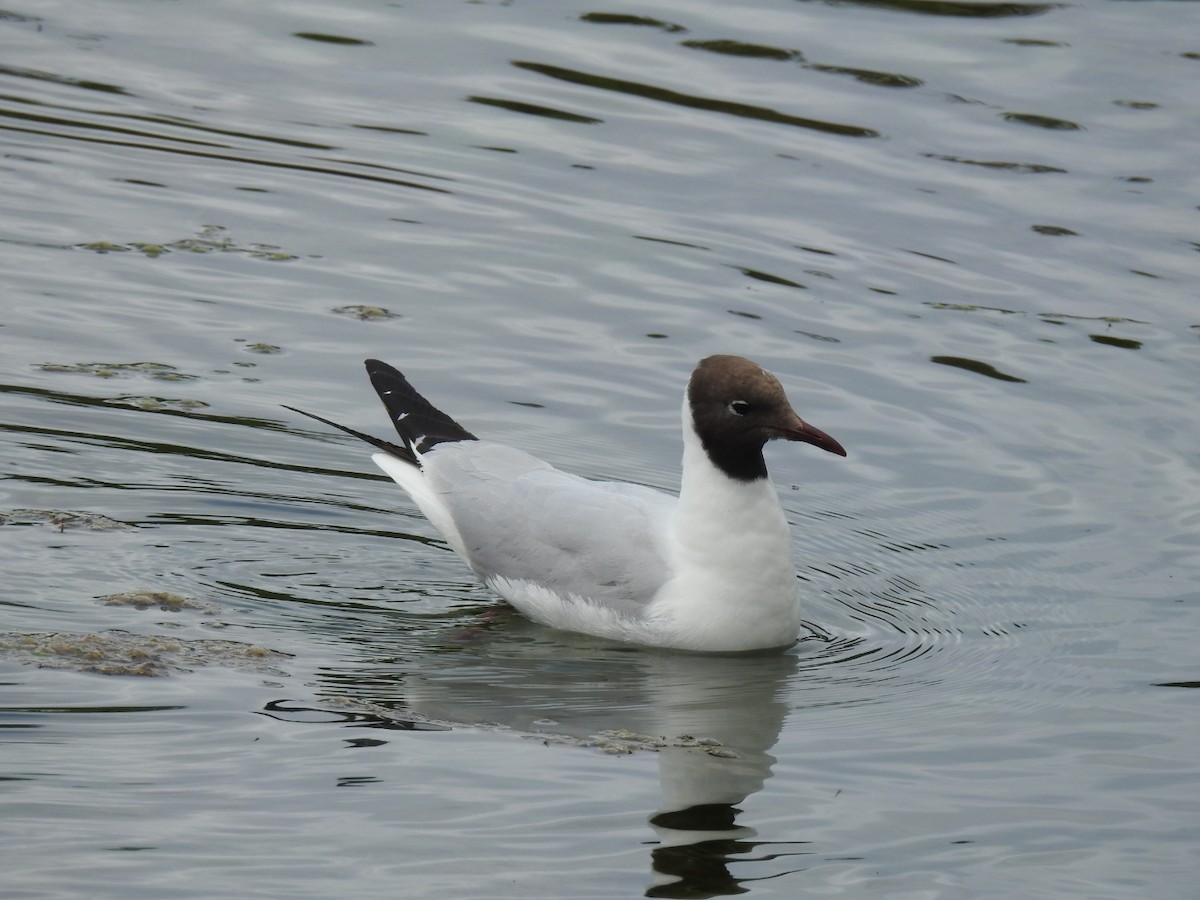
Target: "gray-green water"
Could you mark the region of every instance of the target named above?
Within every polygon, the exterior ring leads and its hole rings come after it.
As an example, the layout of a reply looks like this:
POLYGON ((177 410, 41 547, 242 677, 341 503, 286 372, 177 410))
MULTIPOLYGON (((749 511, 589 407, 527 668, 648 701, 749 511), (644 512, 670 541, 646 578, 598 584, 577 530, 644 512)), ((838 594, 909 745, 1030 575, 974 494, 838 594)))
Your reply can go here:
POLYGON ((1200 6, 1193 2, 945 3, 914 0, 609 3, 23 2, 0 10, 0 429, 4 479, 0 487, 0 876, 4 897, 668 897, 1193 898, 1200 873, 1200 692, 1200 296, 1200 6), (475 433, 518 444, 572 471, 675 488, 679 392, 695 360, 714 351, 746 354, 779 374, 800 411, 847 446, 848 460, 781 446, 768 457, 791 524, 811 636, 779 659, 711 659, 655 653, 542 630, 498 608, 358 446, 279 408, 289 402, 383 435, 387 422, 360 369, 364 356, 386 358, 475 433))

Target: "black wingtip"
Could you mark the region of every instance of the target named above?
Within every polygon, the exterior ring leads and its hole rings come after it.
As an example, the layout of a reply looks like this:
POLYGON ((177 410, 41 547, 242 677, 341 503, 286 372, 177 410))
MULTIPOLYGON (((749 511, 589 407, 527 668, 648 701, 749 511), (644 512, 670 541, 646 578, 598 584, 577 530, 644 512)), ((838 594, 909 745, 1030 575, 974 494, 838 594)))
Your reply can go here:
POLYGON ((410 449, 353 429, 318 415, 293 407, 283 404, 283 408, 323 423, 357 438, 406 462, 417 465, 418 461, 410 449))
POLYGON ((288 405, 283 408, 313 419, 353 436, 410 464, 420 466, 419 456, 438 443, 475 440, 475 436, 461 426, 445 413, 435 407, 412 387, 402 373, 388 364, 376 359, 366 359, 365 365, 372 384, 384 404, 395 427, 403 442, 403 446, 369 435, 323 417, 288 405))
POLYGON ((398 433, 409 448, 417 454, 422 453, 439 443, 473 440, 478 439, 448 415, 433 405, 413 387, 399 370, 379 359, 367 359, 364 363, 372 384, 384 405, 398 433))

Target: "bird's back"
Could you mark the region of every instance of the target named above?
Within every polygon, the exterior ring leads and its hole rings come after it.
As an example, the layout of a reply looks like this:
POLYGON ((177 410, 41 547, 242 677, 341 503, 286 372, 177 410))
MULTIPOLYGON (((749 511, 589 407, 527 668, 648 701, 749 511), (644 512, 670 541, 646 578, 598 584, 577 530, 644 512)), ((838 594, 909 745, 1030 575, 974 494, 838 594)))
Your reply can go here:
POLYGON ((421 457, 423 481, 451 518, 470 566, 486 581, 500 579, 537 585, 561 596, 599 602, 621 615, 637 616, 671 574, 664 545, 675 498, 645 486, 624 483, 593 481, 564 472, 518 449, 484 440, 440 444, 421 457))

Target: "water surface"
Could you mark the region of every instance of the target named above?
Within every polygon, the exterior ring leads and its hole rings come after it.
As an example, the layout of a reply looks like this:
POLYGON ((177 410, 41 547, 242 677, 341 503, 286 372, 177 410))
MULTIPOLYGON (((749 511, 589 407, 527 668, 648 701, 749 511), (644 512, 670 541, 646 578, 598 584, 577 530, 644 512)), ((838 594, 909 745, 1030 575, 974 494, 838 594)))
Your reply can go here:
POLYGON ((40 3, 0 11, 0 191, 3 484, 0 488, 0 660, 6 897, 475 897, 758 896, 1187 898, 1196 885, 1200 500, 1197 116, 1200 10, 1195 3, 670 2, 584 6, 543 3, 40 3), (474 433, 515 443, 575 472, 676 488, 681 387, 696 359, 715 351, 745 354, 778 373, 801 413, 845 444, 849 459, 772 446, 768 460, 791 524, 809 634, 783 657, 711 659, 646 651, 543 630, 498 607, 358 446, 280 408, 295 404, 383 435, 387 424, 359 366, 365 356, 389 360, 474 433))

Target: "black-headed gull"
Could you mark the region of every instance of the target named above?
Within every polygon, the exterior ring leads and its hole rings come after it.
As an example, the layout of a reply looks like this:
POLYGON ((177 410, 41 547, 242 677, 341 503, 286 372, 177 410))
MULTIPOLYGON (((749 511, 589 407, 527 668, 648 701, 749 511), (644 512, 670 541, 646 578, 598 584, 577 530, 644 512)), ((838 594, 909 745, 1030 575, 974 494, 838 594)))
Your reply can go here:
POLYGON ((366 369, 402 440, 398 445, 295 409, 381 449, 371 459, 405 490, 441 535, 484 583, 529 618, 544 625, 642 645, 703 652, 740 652, 785 649, 797 640, 801 624, 790 532, 762 456, 765 442, 777 438, 805 442, 843 457, 847 453, 835 439, 803 421, 790 405, 777 377, 741 357, 718 355, 701 360, 688 382, 684 398, 682 479, 678 497, 636 484, 590 480, 561 471, 522 450, 477 438, 421 396, 398 370, 378 360, 366 360, 366 369))

